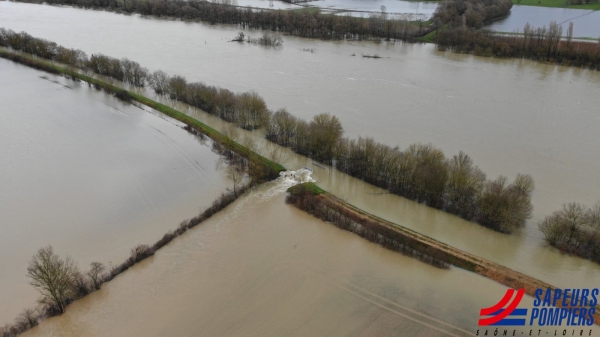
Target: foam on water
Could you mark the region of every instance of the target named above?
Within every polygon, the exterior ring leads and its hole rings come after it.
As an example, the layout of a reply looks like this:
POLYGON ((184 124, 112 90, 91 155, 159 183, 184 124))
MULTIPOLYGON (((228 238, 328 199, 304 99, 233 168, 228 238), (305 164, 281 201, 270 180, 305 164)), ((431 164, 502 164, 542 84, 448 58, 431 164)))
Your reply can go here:
POLYGON ((313 172, 310 168, 303 167, 295 171, 286 171, 280 172, 280 177, 257 188, 250 191, 247 196, 239 199, 233 211, 227 215, 227 220, 230 217, 236 217, 239 212, 243 209, 248 202, 253 205, 271 200, 274 197, 286 192, 289 188, 298 184, 309 182, 316 182, 311 176, 313 172))

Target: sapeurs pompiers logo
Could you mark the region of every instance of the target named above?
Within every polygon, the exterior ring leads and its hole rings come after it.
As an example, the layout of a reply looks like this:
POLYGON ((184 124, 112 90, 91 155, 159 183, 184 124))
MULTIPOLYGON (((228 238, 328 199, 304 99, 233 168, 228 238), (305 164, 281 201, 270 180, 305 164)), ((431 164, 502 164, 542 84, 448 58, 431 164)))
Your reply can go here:
POLYGON ((481 309, 478 324, 481 328, 477 330, 476 335, 481 335, 524 336, 536 336, 540 335, 555 336, 592 336, 592 329, 582 329, 595 323, 594 318, 599 292, 598 288, 590 289, 546 289, 540 288, 535 291, 533 304, 533 308, 524 308, 519 306, 525 294, 525 289, 508 289, 499 302, 490 307, 481 309), (498 327, 530 327, 530 325, 546 329, 504 329, 499 332, 498 327))
POLYGON ((517 307, 520 303, 525 293, 525 289, 519 289, 513 300, 514 289, 508 289, 503 298, 498 303, 493 306, 488 308, 484 308, 480 310, 480 317, 485 316, 492 316, 485 318, 480 318, 478 325, 481 326, 524 326, 526 319, 524 318, 507 318, 510 316, 527 316, 527 309, 517 309, 517 307))

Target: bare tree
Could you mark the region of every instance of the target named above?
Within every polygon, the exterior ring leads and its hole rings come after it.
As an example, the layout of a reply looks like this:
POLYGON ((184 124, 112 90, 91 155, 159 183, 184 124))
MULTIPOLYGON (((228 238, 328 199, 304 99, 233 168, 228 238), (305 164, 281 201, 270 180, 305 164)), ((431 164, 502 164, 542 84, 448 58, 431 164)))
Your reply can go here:
POLYGON ((569 47, 572 41, 573 35, 573 33, 574 25, 572 21, 569 23, 569 27, 567 31, 567 38, 566 36, 567 41, 566 44, 567 48, 569 47))
POLYGON ((161 94, 166 93, 168 89, 170 78, 168 74, 163 71, 159 70, 152 73, 149 77, 149 81, 151 86, 154 90, 156 93, 161 94))
POLYGON ((341 138, 343 132, 343 128, 339 120, 336 116, 326 113, 315 115, 309 126, 310 130, 310 147, 314 158, 325 163, 331 163, 334 155, 334 148, 341 138))
POLYGON ((233 187, 234 195, 237 196, 237 189, 239 185, 240 185, 243 179, 243 174, 239 168, 235 165, 230 164, 227 168, 227 174, 228 178, 232 180, 233 184, 233 187))
POLYGON ((59 313, 64 313, 66 305, 74 297, 74 280, 79 271, 74 261, 69 257, 62 259, 54 252, 50 245, 39 250, 32 258, 27 269, 30 280, 30 284, 40 292, 42 296, 39 301, 43 304, 51 307, 59 313))
POLYGON ((105 269, 105 267, 102 263, 96 262, 92 262, 90 265, 90 270, 86 273, 89 278, 91 282, 91 284, 94 290, 96 290, 100 289, 102 279, 102 275, 105 269))
POLYGON ((26 330, 34 327, 38 325, 37 310, 28 308, 23 311, 19 315, 16 320, 17 325, 19 325, 21 330, 26 330))

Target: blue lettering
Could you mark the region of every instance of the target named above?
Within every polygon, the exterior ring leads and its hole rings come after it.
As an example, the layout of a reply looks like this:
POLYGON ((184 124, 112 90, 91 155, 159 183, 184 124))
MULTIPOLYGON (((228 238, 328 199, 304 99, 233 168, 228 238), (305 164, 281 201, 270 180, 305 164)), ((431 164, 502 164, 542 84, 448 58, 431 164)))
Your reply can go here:
POLYGON ((545 294, 544 300, 542 305, 545 306, 550 306, 551 304, 551 289, 547 289, 546 292, 546 296, 545 294))
POLYGON ((561 313, 560 314, 560 318, 558 324, 558 325, 562 325, 562 321, 568 316, 568 310, 565 308, 561 308, 559 309, 561 313))
POLYGON ((579 301, 580 293, 581 289, 573 289, 573 290, 570 303, 572 307, 573 306, 577 306, 579 301))
POLYGON ((547 323, 546 322, 548 311, 548 309, 546 308, 542 308, 540 311, 538 322, 539 326, 543 326, 547 323))
POLYGON ((598 303, 596 295, 597 297, 598 293, 598 288, 594 288, 591 292, 591 296, 592 298, 590 301, 590 307, 595 307, 597 304, 598 303))
POLYGON ((538 307, 539 306, 540 306, 541 301, 540 296, 542 295, 543 291, 541 288, 537 288, 539 289, 536 289, 535 294, 534 306, 538 307))
POLYGON ((569 292, 572 290, 567 288, 568 289, 564 289, 563 294, 562 306, 568 306, 569 300, 569 292))
POLYGON ((585 288, 586 289, 582 289, 581 296, 580 305, 582 306, 586 306, 588 305, 588 301, 589 289, 585 288))
MULTIPOLYGON (((594 324, 594 320, 595 308, 590 308, 588 311, 588 317, 589 317, 587 321, 586 320, 586 325, 588 326, 592 326, 594 324)), ((590 332, 591 334, 591 329, 590 332)))
POLYGON ((558 325, 559 315, 561 309, 557 308, 550 308, 548 314, 548 325, 558 325))
POLYGON ((579 318, 578 319, 577 326, 581 326, 585 325, 586 322, 585 322, 587 314, 587 309, 585 308, 580 308, 579 318))
POLYGON ((554 292, 554 296, 552 306, 556 306, 556 302, 561 298, 562 293, 561 289, 555 289, 554 292))
POLYGON ((539 309, 537 308, 532 308, 532 312, 530 320, 530 324, 529 324, 530 326, 533 325, 534 319, 538 317, 539 313, 539 309))
POLYGON ((578 324, 575 323, 575 319, 579 316, 579 312, 578 308, 574 308, 573 310, 572 308, 572 312, 569 322, 568 320, 568 325, 573 326, 578 324))

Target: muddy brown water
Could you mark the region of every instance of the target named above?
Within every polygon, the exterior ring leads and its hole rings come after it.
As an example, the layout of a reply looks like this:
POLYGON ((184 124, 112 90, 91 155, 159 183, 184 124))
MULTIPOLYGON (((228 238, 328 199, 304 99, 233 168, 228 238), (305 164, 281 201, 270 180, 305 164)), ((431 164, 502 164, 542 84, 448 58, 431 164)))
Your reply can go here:
POLYGON ((35 305, 38 293, 27 283, 26 270, 29 259, 39 248, 51 244, 60 255, 70 254, 85 271, 91 261, 120 263, 127 257, 131 248, 138 244, 154 242, 184 219, 192 216, 208 205, 230 185, 221 169, 223 164, 209 146, 200 144, 198 139, 180 128, 179 123, 159 117, 132 105, 122 103, 85 85, 53 76, 0 58, 0 142, 1 146, 0 175, 0 316, 0 326, 10 321, 22 310, 35 305))
MULTIPOLYGON (((518 60, 501 60, 438 52, 433 46, 360 42, 328 42, 286 37, 283 48, 273 49, 227 42, 239 30, 234 27, 151 19, 89 10, 0 2, 0 21, 2 26, 52 40, 67 46, 80 48, 89 53, 100 51, 112 56, 131 58, 152 69, 160 69, 238 91, 254 90, 264 97, 271 108, 286 107, 292 113, 307 119, 321 112, 332 112, 339 116, 349 136, 371 136, 380 141, 404 147, 412 142, 431 142, 452 155, 464 149, 491 178, 503 173, 512 178, 519 172, 532 174, 536 182, 534 217, 525 229, 510 236, 503 235, 393 195, 330 169, 313 166, 311 161, 260 140, 260 132, 242 133, 240 137, 253 137, 259 144, 263 153, 290 168, 310 166, 319 185, 355 205, 384 218, 560 287, 595 286, 600 282, 600 266, 587 261, 563 255, 545 245, 536 223, 568 200, 591 204, 599 200, 600 154, 598 148, 600 120, 598 111, 600 76, 597 72, 518 60), (379 53, 383 59, 362 59, 361 54, 379 53), (314 49, 314 53, 303 52, 308 48, 314 49)), ((224 126, 222 121, 179 104, 179 108, 219 129, 224 126)), ((180 285, 182 290, 191 292, 191 282, 180 285)), ((462 282, 464 292, 470 291, 471 283, 462 282)), ((421 282, 429 284, 431 278, 422 278, 421 282)), ((455 323, 464 328, 472 323, 455 323)), ((125 283, 123 287, 134 288, 133 284, 125 283)))

